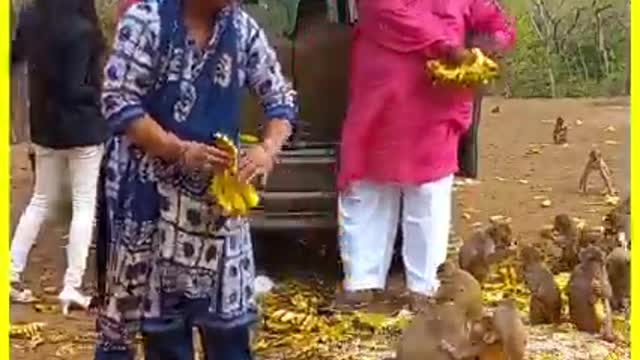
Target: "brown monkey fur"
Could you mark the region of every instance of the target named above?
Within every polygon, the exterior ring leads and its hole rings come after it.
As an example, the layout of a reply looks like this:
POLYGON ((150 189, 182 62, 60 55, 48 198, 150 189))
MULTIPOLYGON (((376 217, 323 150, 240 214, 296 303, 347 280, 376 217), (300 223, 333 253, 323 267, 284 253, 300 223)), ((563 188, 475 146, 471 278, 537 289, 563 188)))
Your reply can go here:
POLYGON ((607 256, 606 263, 606 267, 612 291, 611 306, 612 310, 617 311, 625 311, 629 309, 630 293, 630 266, 631 260, 629 251, 623 247, 617 247, 607 256))
POLYGON ((524 360, 526 351, 527 339, 527 331, 514 302, 511 298, 501 300, 491 316, 487 316, 472 325, 467 342, 457 346, 450 343, 445 339, 441 341, 441 347, 449 352, 454 359, 459 360, 469 359, 488 360, 524 360))
POLYGON ((524 360, 525 356, 527 341, 527 330, 523 323, 520 315, 513 299, 503 299, 498 305, 493 314, 493 324, 501 342, 503 351, 507 360, 524 360))
POLYGON ((480 285, 472 275, 461 269, 452 261, 446 261, 437 268, 437 275, 440 285, 431 302, 426 304, 422 311, 418 313, 410 325, 403 334, 398 344, 396 359, 400 360, 445 359, 450 360, 450 355, 440 347, 440 342, 444 341, 462 346, 467 340, 467 327, 470 322, 482 319, 484 312, 480 285))
POLYGON ((591 333, 596 333, 600 332, 606 340, 610 340, 614 339, 610 301, 612 295, 612 291, 605 265, 605 257, 602 251, 595 246, 591 245, 584 249, 580 253, 580 262, 575 268, 571 274, 568 285, 569 307, 569 313, 571 320, 576 326, 578 330, 591 333), (602 301, 604 305, 605 315, 604 319, 600 319, 597 313, 595 305, 598 301, 602 301))
POLYGON ((443 302, 439 303, 433 302, 427 304, 423 312, 417 314, 403 333, 397 345, 396 354, 396 360, 451 360, 451 355, 440 345, 443 341, 454 346, 461 346, 467 342, 467 319, 457 304, 450 302, 443 302))
POLYGON ((609 240, 608 242, 615 242, 619 246, 629 248, 630 244, 630 196, 625 201, 621 203, 613 209, 607 214, 605 216, 603 220, 604 231, 604 235, 606 238, 613 239, 613 241, 609 240))
POLYGON ((477 280, 468 272, 459 268, 453 261, 446 261, 437 268, 437 277, 440 283, 439 287, 434 296, 435 302, 445 302, 449 301, 454 302, 465 315, 468 320, 476 320, 481 318, 484 312, 482 301, 482 294, 481 287, 477 280))
POLYGON ((544 264, 542 257, 538 251, 532 246, 526 246, 521 249, 522 274, 526 285, 530 289, 529 317, 532 325, 542 324, 557 323, 561 322, 562 308, 562 304, 561 293, 556 282, 552 274, 544 264))
POLYGON ((489 272, 491 265, 500 261, 509 255, 514 245, 511 227, 509 223, 502 222, 491 224, 487 229, 477 231, 468 239, 463 243, 459 251, 459 264, 462 269, 470 273, 478 282, 482 283, 486 278, 489 272))
POLYGON ((575 222, 566 214, 559 214, 554 219, 553 231, 554 233, 554 242, 561 250, 561 255, 558 263, 553 266, 552 271, 555 273, 569 271, 578 263, 578 241, 579 233, 575 222))
POLYGON ((579 190, 584 193, 587 193, 588 179, 589 175, 593 172, 597 172, 602 179, 607 189, 607 192, 611 195, 615 195, 615 190, 612 183, 612 174, 605 161, 599 149, 593 149, 589 152, 588 161, 582 175, 579 181, 579 190))
POLYGON ((553 133, 553 138, 554 144, 564 144, 568 142, 568 127, 562 117, 557 117, 553 133))
POLYGON ((601 228, 595 227, 584 227, 580 233, 578 244, 578 249, 583 249, 591 245, 601 248, 605 242, 605 238, 604 233, 601 228))
POLYGON ((582 230, 579 243, 579 249, 583 249, 591 245, 596 247, 600 249, 604 254, 608 254, 614 249, 622 245, 626 246, 625 242, 621 242, 619 238, 615 236, 606 236, 604 227, 599 226, 597 227, 586 227, 582 230))

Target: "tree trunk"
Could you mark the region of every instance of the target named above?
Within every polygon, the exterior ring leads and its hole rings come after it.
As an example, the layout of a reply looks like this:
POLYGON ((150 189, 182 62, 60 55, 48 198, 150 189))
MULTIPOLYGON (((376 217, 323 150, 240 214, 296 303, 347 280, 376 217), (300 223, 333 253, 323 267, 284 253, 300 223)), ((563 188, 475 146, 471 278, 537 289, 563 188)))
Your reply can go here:
POLYGON ((626 27, 625 40, 625 86, 624 95, 630 95, 631 85, 631 48, 630 25, 630 0, 625 8, 625 14, 624 19, 626 27))

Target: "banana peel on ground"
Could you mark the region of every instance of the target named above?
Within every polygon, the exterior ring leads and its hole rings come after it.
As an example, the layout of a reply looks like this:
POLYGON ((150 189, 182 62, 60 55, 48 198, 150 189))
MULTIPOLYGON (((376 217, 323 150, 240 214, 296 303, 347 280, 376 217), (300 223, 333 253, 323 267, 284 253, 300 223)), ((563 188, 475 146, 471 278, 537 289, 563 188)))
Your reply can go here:
POLYGON ((470 50, 473 55, 473 61, 468 63, 464 63, 460 65, 455 65, 449 64, 442 60, 431 60, 427 61, 425 70, 437 83, 450 84, 466 87, 473 87, 479 85, 485 85, 498 77, 499 71, 499 67, 497 63, 488 57, 478 48, 474 48, 470 50))
POLYGON ((233 217, 246 215, 250 210, 258 205, 260 200, 257 192, 253 184, 240 182, 237 177, 238 167, 239 150, 230 138, 222 134, 216 133, 214 143, 217 147, 229 153, 232 158, 232 165, 220 174, 216 174, 213 178, 210 185, 209 190, 210 195, 215 198, 226 216, 231 216, 233 217))
POLYGON ((409 322, 410 316, 401 312, 394 316, 361 312, 341 313, 333 311, 330 307, 333 292, 319 284, 306 284, 290 281, 260 299, 261 321, 253 346, 255 352, 265 358, 274 354, 290 359, 363 359, 362 354, 355 354, 344 348, 355 342, 362 344, 371 342, 370 346, 386 348, 390 346, 389 338, 398 334, 409 322))

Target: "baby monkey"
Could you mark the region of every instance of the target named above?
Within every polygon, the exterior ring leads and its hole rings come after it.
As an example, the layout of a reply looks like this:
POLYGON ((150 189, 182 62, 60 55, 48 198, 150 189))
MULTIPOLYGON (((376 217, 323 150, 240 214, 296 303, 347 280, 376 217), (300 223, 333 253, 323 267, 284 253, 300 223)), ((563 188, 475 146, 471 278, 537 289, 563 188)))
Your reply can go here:
POLYGON ((488 275, 491 265, 500 262, 514 251, 514 242, 511 225, 506 222, 495 222, 485 229, 476 231, 471 237, 462 244, 459 251, 459 264, 462 269, 470 273, 478 282, 482 283, 488 275))
POLYGON ((556 323, 561 323, 562 307, 561 293, 556 282, 551 272, 545 266, 541 255, 533 246, 524 246, 521 251, 522 274, 525 282, 531 293, 530 297, 529 310, 530 321, 532 325, 556 323))
POLYGON ((588 161, 579 182, 579 190, 584 193, 587 193, 588 178, 591 173, 595 171, 599 173, 608 191, 609 195, 614 195, 615 191, 612 182, 612 174, 603 157, 601 153, 598 149, 592 149, 589 154, 588 161))
POLYGON ((553 138, 554 144, 566 144, 568 141, 568 127, 562 117, 557 117, 553 133, 553 138))
POLYGON ((456 360, 472 359, 487 360, 525 360, 527 337, 527 332, 513 299, 505 298, 499 302, 492 315, 487 315, 479 321, 473 323, 469 332, 468 341, 461 346, 456 346, 445 339, 441 341, 441 346, 456 360))
POLYGON ((578 330, 592 333, 596 333, 600 332, 604 339, 610 341, 616 340, 613 331, 612 314, 610 303, 612 296, 612 290, 611 286, 605 265, 605 257, 602 251, 595 246, 591 245, 580 252, 580 262, 575 268, 571 274, 568 285, 569 309, 569 313, 571 320, 576 326, 578 330), (601 301, 604 306, 604 319, 600 318, 596 306, 601 301))

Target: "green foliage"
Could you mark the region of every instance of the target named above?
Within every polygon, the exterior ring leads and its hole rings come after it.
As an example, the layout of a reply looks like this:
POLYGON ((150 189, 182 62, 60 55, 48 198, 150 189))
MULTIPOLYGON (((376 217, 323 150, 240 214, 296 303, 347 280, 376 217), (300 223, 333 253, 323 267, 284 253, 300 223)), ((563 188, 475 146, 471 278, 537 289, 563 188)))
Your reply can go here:
POLYGON ((569 97, 622 95, 625 91, 627 53, 629 40, 627 34, 628 21, 626 17, 628 2, 621 0, 548 0, 544 2, 537 0, 513 0, 506 5, 517 20, 518 41, 517 48, 508 56, 505 82, 509 85, 511 95, 515 97, 569 97), (607 8, 599 13, 599 17, 601 33, 599 38, 596 8, 607 8), (542 4, 548 12, 540 16, 538 4, 542 4), (557 25, 557 34, 546 33, 546 29, 552 30, 557 25), (550 74, 554 75, 555 89, 553 88, 550 74), (573 26, 577 11, 581 14, 573 26))
POLYGON ((111 42, 113 38, 116 28, 117 24, 116 13, 118 1, 116 0, 96 0, 96 7, 101 23, 104 34, 107 41, 111 42))

